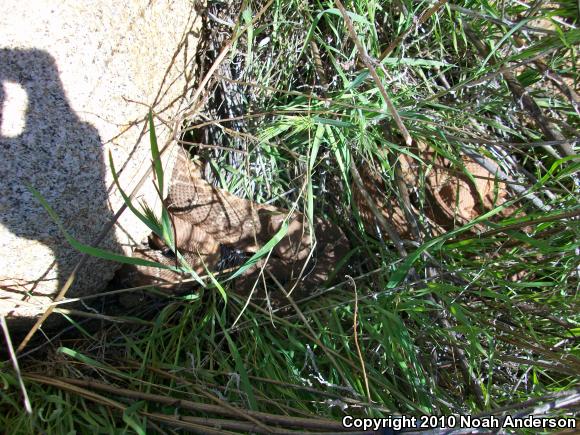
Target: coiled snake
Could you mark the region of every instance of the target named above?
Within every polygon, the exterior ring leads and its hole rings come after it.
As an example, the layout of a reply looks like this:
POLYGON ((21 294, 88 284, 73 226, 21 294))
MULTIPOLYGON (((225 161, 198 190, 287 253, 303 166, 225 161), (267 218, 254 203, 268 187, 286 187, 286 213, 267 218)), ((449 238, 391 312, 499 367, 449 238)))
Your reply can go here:
MULTIPOLYGON (((236 196, 222 189, 217 188, 204 180, 200 164, 193 162, 184 151, 180 151, 174 169, 170 189, 165 204, 173 222, 177 248, 195 272, 203 276, 207 270, 213 272, 239 265, 266 244, 281 228, 286 218, 288 223, 288 232, 273 249, 270 255, 249 268, 235 283, 236 289, 243 293, 254 284, 260 270, 264 268, 269 272, 266 277, 272 275, 289 290, 294 284, 298 290, 312 289, 324 283, 335 269, 338 262, 349 250, 348 240, 340 228, 329 221, 316 218, 311 227, 302 213, 293 212, 269 205, 262 205, 236 196), (310 228, 314 228, 314 238, 310 233, 310 228)), ((143 285, 167 283, 177 283, 185 277, 166 269, 138 266, 133 268, 129 281, 134 285, 143 285)), ((134 256, 170 265, 176 265, 175 255, 156 238, 152 236, 148 246, 134 250, 134 256)))
MULTIPOLYGON (((310 226, 303 214, 246 200, 213 186, 202 178, 201 164, 191 161, 186 153, 181 150, 174 170, 170 190, 165 204, 173 219, 178 249, 197 274, 205 274, 206 270, 214 272, 239 265, 265 245, 278 232, 284 221, 288 221, 288 231, 269 256, 251 267, 235 284, 242 293, 255 282, 259 272, 263 267, 281 283, 304 290, 311 290, 325 283, 349 249, 349 243, 341 229, 329 221, 316 218, 310 226), (310 228, 314 229, 314 238, 310 233, 310 228)), ((493 174, 466 158, 464 165, 476 179, 472 180, 452 169, 448 160, 436 156, 425 146, 416 151, 427 162, 431 162, 433 168, 426 178, 426 194, 425 215, 431 220, 433 233, 438 234, 476 218, 481 212, 503 204, 509 196, 504 183, 495 184, 493 174)), ((404 238, 412 237, 405 215, 394 196, 386 196, 380 179, 365 170, 363 176, 364 188, 375 202, 374 207, 391 222, 397 233, 404 238)), ((141 285, 178 282, 182 278, 179 274, 163 269, 148 267, 137 267, 131 275, 130 284, 141 285)), ((169 265, 176 265, 175 255, 154 238, 148 247, 135 250, 133 255, 169 265)), ((374 223, 373 213, 354 187, 354 199, 368 233, 372 235, 374 223)), ((415 161, 405 157, 402 161, 403 180, 411 190, 419 176, 415 161)), ((514 212, 509 206, 500 214, 505 216, 514 212)))

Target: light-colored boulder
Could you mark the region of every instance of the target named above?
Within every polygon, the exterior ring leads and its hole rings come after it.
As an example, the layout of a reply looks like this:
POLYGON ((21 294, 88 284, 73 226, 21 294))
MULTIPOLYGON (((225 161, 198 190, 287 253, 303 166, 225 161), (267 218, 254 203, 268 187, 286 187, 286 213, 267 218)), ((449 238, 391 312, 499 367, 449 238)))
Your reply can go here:
MULTIPOLYGON (((125 190, 130 193, 150 166, 150 149, 146 118, 150 105, 166 121, 173 119, 184 107, 191 80, 200 21, 191 0, 96 0, 92 2, 39 0, 3 0, 0 19, 0 215, 0 313, 11 317, 34 316, 42 312, 67 279, 80 256, 65 240, 55 224, 26 187, 26 183, 34 186, 57 212, 69 233, 83 243, 92 244, 123 203, 113 181, 107 158, 111 152, 125 190)), ((130 254, 130 245, 143 239, 149 231, 130 211, 125 211, 99 247, 130 254)), ((102 290, 120 265, 92 258, 81 271, 67 296, 81 296, 102 290)), ((161 203, 150 176, 139 190, 138 198, 157 208, 161 203)), ((172 135, 169 128, 161 123, 157 128, 160 147, 172 135)), ((165 163, 170 174, 174 153, 166 152, 165 163)))

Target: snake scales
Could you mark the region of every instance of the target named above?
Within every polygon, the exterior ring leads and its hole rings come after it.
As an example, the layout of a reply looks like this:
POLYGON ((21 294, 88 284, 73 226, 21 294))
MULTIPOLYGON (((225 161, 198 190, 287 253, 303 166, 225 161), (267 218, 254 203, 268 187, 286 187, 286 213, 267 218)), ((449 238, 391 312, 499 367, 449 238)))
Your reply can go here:
MULTIPOLYGON (((239 265, 270 241, 287 219, 288 230, 284 238, 275 246, 267 260, 263 259, 249 269, 236 282, 236 289, 243 293, 254 284, 260 270, 264 267, 268 272, 264 276, 272 275, 288 289, 297 284, 296 289, 311 290, 325 283, 349 249, 349 243, 341 229, 332 222, 316 218, 311 226, 303 214, 267 205, 261 205, 217 188, 204 180, 200 164, 192 162, 186 153, 181 150, 172 177, 172 183, 165 203, 174 223, 178 251, 198 274, 206 274, 206 269, 213 272, 239 265), (314 237, 310 232, 310 228, 314 229, 314 237)), ((433 233, 437 235, 469 221, 507 200, 508 193, 503 182, 496 186, 493 175, 467 158, 463 164, 476 179, 472 180, 452 169, 448 160, 433 155, 427 146, 418 148, 416 153, 433 166, 426 178, 425 218, 430 219, 433 233)), ((395 197, 387 195, 380 178, 363 167, 361 173, 364 187, 374 202, 375 209, 391 222, 396 232, 405 239, 411 237, 407 220, 395 197)), ((178 282, 185 277, 165 269, 139 266, 131 272, 128 282, 133 285, 143 285, 178 282)), ((175 255, 156 238, 151 238, 149 247, 135 250, 133 255, 168 265, 176 265, 175 255)), ((371 235, 376 227, 369 205, 353 187, 355 202, 367 232, 371 235)), ((417 164, 412 158, 404 158, 402 162, 403 181, 411 190, 419 177, 417 164)), ((508 207, 501 215, 507 215, 512 212, 508 207)))
MULTIPOLYGON (((207 270, 214 272, 240 265, 269 241, 281 228, 286 218, 288 223, 288 232, 273 249, 269 257, 261 260, 245 272, 235 283, 235 288, 243 293, 253 285, 262 267, 270 271, 264 277, 272 275, 288 289, 295 284, 298 290, 312 289, 324 283, 336 268, 337 263, 349 250, 348 240, 340 228, 328 221, 316 218, 311 227, 302 213, 294 212, 268 205, 262 205, 236 196, 222 189, 217 188, 204 180, 200 164, 191 161, 186 152, 180 151, 174 168, 170 189, 165 204, 173 222, 177 249, 196 273, 205 276, 207 270), (310 228, 314 228, 314 238, 310 232, 310 228)), ((152 267, 138 266, 133 268, 129 281, 134 285, 143 285, 167 283, 177 283, 185 277, 169 270, 152 267)), ((175 255, 157 237, 150 237, 149 246, 134 250, 134 256, 170 265, 176 265, 175 255)))

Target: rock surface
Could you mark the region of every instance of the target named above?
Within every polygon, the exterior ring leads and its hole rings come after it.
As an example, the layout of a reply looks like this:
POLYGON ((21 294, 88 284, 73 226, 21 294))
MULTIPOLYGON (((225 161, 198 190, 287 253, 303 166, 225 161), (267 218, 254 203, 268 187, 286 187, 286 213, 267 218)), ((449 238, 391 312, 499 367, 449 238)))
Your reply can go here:
MULTIPOLYGON (((150 166, 149 136, 145 121, 149 106, 165 120, 170 120, 183 109, 190 82, 200 20, 190 0, 122 0, 114 2, 99 0, 91 2, 38 0, 27 2, 4 0, 0 17, 0 147, 2 151, 0 189, 0 313, 12 318, 34 317, 42 312, 67 279, 81 256, 65 240, 58 228, 27 188, 26 182, 35 187, 55 210, 71 235, 86 244, 92 244, 123 203, 113 181, 107 158, 111 152, 125 192, 131 192, 150 166)), ((76 297, 102 290, 120 264, 92 258, 80 272, 73 287, 66 295, 76 297)), ((140 241, 149 231, 127 210, 98 247, 130 254, 130 245, 140 241)), ((158 209, 160 203, 150 176, 140 188, 137 198, 158 209)), ((171 135, 170 129, 162 124, 157 129, 161 147, 171 135)), ((166 152, 165 163, 170 174, 175 152, 166 152)))

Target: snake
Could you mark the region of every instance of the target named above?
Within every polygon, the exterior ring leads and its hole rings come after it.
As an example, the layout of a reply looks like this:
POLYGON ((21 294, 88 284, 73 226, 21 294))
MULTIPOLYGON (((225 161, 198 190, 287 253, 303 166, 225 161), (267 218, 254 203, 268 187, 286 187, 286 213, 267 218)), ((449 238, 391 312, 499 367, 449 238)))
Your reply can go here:
MULTIPOLYGON (((325 284, 350 249, 348 240, 340 227, 328 220, 316 217, 310 223, 303 213, 257 202, 237 196, 206 181, 203 176, 203 162, 192 160, 187 152, 179 150, 171 178, 169 191, 164 204, 172 222, 176 249, 191 268, 200 276, 238 267, 259 251, 278 234, 283 226, 287 229, 269 253, 246 270, 234 283, 235 290, 246 294, 258 278, 274 279, 287 290, 295 289, 301 292, 310 292, 325 284)), ((169 269, 150 266, 132 266, 125 280, 134 285, 175 284, 192 277, 169 269)), ((178 265, 176 255, 158 236, 150 235, 147 243, 134 249, 133 256, 170 266, 178 265)))
MULTIPOLYGON (((270 242, 284 226, 288 229, 270 252, 250 267, 235 281, 234 289, 246 294, 259 277, 271 278, 288 289, 294 289, 307 294, 328 283, 338 272, 350 250, 349 241, 340 227, 329 220, 315 217, 311 222, 301 213, 239 197, 206 181, 203 176, 203 162, 192 160, 184 150, 179 150, 168 195, 164 202, 173 224, 177 250, 198 275, 239 267, 270 242)), ((427 177, 426 216, 431 219, 436 236, 455 227, 454 220, 460 224, 467 222, 507 200, 508 193, 504 184, 499 183, 499 192, 496 198, 492 174, 470 160, 464 162, 470 172, 478 177, 474 181, 446 167, 451 163, 441 157, 434 157, 426 146, 418 152, 427 161, 433 162, 434 167, 427 177)), ((375 202, 373 206, 391 222, 397 233, 405 238, 411 237, 407 220, 395 197, 386 195, 380 181, 366 170, 362 171, 364 187, 375 202)), ((179 283, 190 276, 162 268, 147 266, 134 266, 128 275, 131 286, 179 283)), ((134 250, 133 256, 170 266, 178 265, 175 253, 156 236, 151 235, 147 244, 134 250)), ((371 235, 375 225, 368 205, 353 187, 355 201, 367 233, 371 235)), ((403 160, 403 180, 412 188, 418 176, 413 159, 403 160)), ((508 208, 501 215, 509 215, 514 211, 508 208)))

